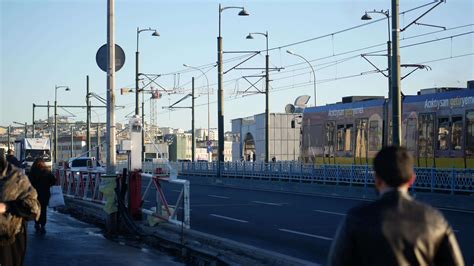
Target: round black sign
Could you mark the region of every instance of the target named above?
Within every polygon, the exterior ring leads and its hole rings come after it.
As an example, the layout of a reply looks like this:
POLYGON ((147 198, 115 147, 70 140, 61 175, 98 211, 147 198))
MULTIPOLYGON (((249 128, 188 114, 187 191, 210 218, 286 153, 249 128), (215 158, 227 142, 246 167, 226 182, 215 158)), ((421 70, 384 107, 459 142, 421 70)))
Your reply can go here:
MULTIPOLYGON (((107 72, 107 44, 104 44, 104 45, 100 47, 96 54, 96 61, 99 68, 105 72, 107 72)), ((125 62, 125 54, 123 50, 119 45, 115 44, 115 71, 119 71, 123 66, 125 62)))

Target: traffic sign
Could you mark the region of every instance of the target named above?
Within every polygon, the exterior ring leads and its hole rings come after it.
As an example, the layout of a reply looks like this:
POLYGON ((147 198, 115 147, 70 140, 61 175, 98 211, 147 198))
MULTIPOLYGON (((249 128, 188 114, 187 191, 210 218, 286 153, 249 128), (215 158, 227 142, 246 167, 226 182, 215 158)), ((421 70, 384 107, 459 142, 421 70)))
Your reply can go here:
MULTIPOLYGON (((105 72, 107 72, 107 44, 104 44, 104 45, 100 47, 96 54, 96 61, 99 68, 105 72)), ((125 62, 125 54, 123 50, 119 45, 115 44, 115 71, 119 71, 123 66, 125 62)))

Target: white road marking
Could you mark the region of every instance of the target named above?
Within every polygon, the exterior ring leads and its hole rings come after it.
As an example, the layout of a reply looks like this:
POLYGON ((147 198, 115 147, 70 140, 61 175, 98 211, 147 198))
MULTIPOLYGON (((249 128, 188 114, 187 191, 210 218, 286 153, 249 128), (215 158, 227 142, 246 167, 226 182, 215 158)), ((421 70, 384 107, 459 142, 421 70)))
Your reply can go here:
POLYGON ((277 229, 280 231, 291 233, 295 234, 300 235, 311 237, 324 240, 331 241, 334 239, 332 238, 311 234, 306 233, 302 232, 295 231, 287 229, 277 229))
POLYGON ((239 222, 244 223, 248 223, 248 221, 237 219, 225 216, 223 216, 215 214, 210 214, 210 216, 211 216, 223 219, 239 222))
POLYGON ((346 214, 337 212, 334 212, 322 210, 313 210, 313 211, 322 213, 331 214, 343 216, 346 216, 346 214))
POLYGON ((216 195, 207 195, 207 196, 215 198, 228 199, 229 199, 229 197, 216 195))
POLYGON ((474 214, 474 211, 466 210, 458 209, 444 208, 440 207, 436 207, 437 209, 442 210, 457 212, 467 213, 472 214, 474 214))
POLYGON ((278 206, 282 206, 285 204, 281 203, 273 203, 269 202, 255 201, 251 201, 254 203, 262 204, 267 205, 278 206))

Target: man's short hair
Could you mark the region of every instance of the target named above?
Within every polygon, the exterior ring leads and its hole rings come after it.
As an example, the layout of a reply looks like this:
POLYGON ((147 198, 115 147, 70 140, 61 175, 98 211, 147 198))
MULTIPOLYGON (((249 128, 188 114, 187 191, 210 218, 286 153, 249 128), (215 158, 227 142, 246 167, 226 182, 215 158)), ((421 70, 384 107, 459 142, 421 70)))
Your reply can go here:
POLYGON ((389 146, 381 149, 376 156, 374 160, 373 165, 376 175, 380 178, 391 187, 398 187, 410 181, 414 173, 413 164, 414 166, 414 160, 411 154, 406 149, 402 147, 393 146, 389 146))

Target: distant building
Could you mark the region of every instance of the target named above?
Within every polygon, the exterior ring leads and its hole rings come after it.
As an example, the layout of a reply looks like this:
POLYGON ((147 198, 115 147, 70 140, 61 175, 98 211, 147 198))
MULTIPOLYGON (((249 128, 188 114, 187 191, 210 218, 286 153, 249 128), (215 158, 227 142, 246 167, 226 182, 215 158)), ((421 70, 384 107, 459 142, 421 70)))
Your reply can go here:
MULTIPOLYGON (((255 161, 260 162, 265 160, 265 114, 263 113, 249 117, 234 119, 232 121, 232 133, 233 137, 232 152, 232 160, 237 161, 243 159, 252 161, 255 156, 255 161)), ((278 113, 270 113, 270 126, 269 137, 270 135, 269 156, 270 161, 274 156, 277 161, 289 161, 298 160, 300 152, 300 125, 297 121, 300 114, 278 113), (292 120, 294 124, 295 128, 292 128, 292 120)))

